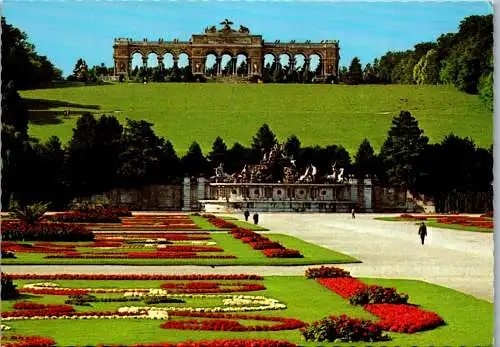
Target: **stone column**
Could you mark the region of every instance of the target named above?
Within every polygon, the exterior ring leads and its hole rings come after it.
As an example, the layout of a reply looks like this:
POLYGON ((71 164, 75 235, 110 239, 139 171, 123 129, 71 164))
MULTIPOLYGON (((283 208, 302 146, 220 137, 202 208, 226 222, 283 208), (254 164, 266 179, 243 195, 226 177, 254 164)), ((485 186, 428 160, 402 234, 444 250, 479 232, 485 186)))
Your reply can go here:
POLYGON ((222 57, 217 57, 216 60, 216 75, 219 76, 221 75, 221 69, 222 57))
POLYGON ((305 71, 308 71, 309 69, 309 61, 310 61, 309 57, 305 57, 304 62, 304 67, 305 71))
POLYGON ((235 75, 237 74, 237 57, 233 57, 232 60, 232 70, 233 70, 232 74, 235 75))
POLYGON ((190 211, 191 209, 191 188, 190 179, 189 177, 185 177, 183 181, 183 189, 182 194, 183 204, 182 211, 190 211))
POLYGON ((163 71, 164 69, 164 57, 159 55, 158 54, 157 61, 158 59, 158 64, 161 70, 163 71))
POLYGON ((173 59, 173 66, 174 68, 178 68, 178 60, 179 60, 178 56, 174 56, 173 59))
POLYGON ((366 212, 373 212, 372 205, 372 182, 370 178, 365 178, 364 181, 364 187, 363 191, 364 199, 364 208, 366 212))
POLYGON ((251 62, 250 58, 248 58, 246 59, 247 67, 247 76, 250 76, 252 72, 252 69, 251 62))
POLYGON ((197 192, 197 198, 199 200, 197 201, 206 199, 206 184, 207 180, 203 177, 199 177, 198 179, 197 192))
POLYGON ((351 202, 355 205, 359 204, 358 203, 358 183, 357 179, 353 178, 350 181, 350 188, 351 202))
POLYGON ((147 65, 148 57, 146 56, 142 56, 143 68, 146 69, 147 69, 147 65))

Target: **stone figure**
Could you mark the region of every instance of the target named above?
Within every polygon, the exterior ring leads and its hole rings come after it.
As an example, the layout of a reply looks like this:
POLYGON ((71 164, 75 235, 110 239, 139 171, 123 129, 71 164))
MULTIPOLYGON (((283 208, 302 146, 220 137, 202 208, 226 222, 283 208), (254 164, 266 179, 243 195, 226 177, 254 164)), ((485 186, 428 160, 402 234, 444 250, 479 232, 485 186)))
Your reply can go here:
POLYGON ((301 176, 300 175, 299 182, 300 182, 304 181, 309 175, 310 166, 308 166, 305 173, 301 176))
POLYGON ((249 29, 246 27, 242 25, 240 25, 239 32, 242 33, 248 34, 249 33, 249 29))
POLYGON ((342 183, 344 178, 343 177, 344 168, 341 168, 340 170, 337 178, 337 182, 342 183))

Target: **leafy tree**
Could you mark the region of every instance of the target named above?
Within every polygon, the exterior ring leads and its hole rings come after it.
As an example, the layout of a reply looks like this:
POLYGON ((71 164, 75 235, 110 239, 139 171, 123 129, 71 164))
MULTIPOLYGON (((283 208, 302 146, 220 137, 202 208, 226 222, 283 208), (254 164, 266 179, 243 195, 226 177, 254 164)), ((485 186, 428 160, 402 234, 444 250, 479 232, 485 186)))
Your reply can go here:
POLYGON ((363 82, 363 76, 362 67, 360 61, 358 57, 354 57, 351 62, 350 66, 349 66, 347 82, 348 84, 352 84, 354 85, 359 84, 363 82))
POLYGON ((493 87, 493 71, 491 71, 481 76, 478 87, 479 89, 479 96, 481 100, 485 103, 485 105, 493 111, 493 103, 494 97, 493 92, 494 94, 493 87))
POLYGON ((11 278, 9 278, 4 275, 1 278, 1 294, 0 299, 3 300, 13 300, 18 298, 19 297, 19 293, 16 287, 11 278))
POLYGON ((14 81, 16 88, 21 89, 33 88, 44 82, 49 82, 53 80, 61 79, 62 72, 58 69, 44 56, 39 56, 35 51, 35 46, 28 41, 28 35, 17 28, 7 23, 5 17, 1 17, 1 37, 2 45, 1 49, 2 81, 2 86, 10 81, 14 81))
POLYGON ((363 83, 368 84, 373 84, 378 83, 378 78, 377 80, 376 72, 372 64, 368 63, 365 67, 363 71, 363 83))
POLYGON ((73 70, 73 79, 80 82, 87 82, 89 79, 89 72, 87 64, 82 58, 79 58, 73 70))
POLYGON ((200 146, 197 142, 193 142, 190 146, 188 151, 185 156, 181 160, 182 166, 185 174, 191 176, 198 176, 207 174, 208 170, 208 164, 203 154, 200 146))
POLYGON ((118 172, 122 186, 129 187, 136 187, 156 182, 162 174, 161 170, 163 161, 165 149, 165 141, 154 133, 153 124, 143 120, 138 121, 127 119, 127 124, 124 130, 122 138, 122 149, 119 156, 120 162, 118 172))
POLYGON ((10 79, 10 81, 6 83, 2 83, 1 89, 2 95, 2 116, 1 118, 2 124, 8 125, 12 125, 16 131, 24 135, 27 135, 28 125, 28 113, 23 105, 22 100, 14 85, 14 81, 10 79))
POLYGON ((226 164, 227 150, 228 152, 227 147, 222 138, 218 136, 215 140, 212 146, 212 150, 209 154, 207 158, 210 160, 212 169, 216 167, 221 163, 226 164))
POLYGON ((421 154, 428 142, 428 138, 423 135, 423 131, 419 128, 417 120, 407 111, 401 111, 399 115, 394 117, 392 121, 392 125, 388 133, 388 136, 383 145, 380 155, 383 161, 390 183, 411 188, 419 174, 415 169, 419 155, 421 154))
POLYGON ((417 84, 437 84, 439 81, 439 74, 440 70, 438 52, 434 49, 430 49, 420 60, 415 66, 413 73, 413 78, 417 84))
POLYGON ((355 162, 355 177, 363 179, 367 175, 372 176, 375 174, 376 170, 377 159, 373 149, 369 141, 365 138, 360 145, 356 155, 354 156, 355 162))

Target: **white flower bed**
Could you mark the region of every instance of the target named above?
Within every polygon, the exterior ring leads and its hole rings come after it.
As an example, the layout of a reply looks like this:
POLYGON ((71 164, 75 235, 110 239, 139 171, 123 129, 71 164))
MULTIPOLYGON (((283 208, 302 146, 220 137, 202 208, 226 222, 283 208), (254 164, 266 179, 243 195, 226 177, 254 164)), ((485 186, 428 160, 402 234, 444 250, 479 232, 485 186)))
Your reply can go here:
POLYGON ((7 325, 1 324, 0 325, 0 331, 11 330, 11 327, 7 325))

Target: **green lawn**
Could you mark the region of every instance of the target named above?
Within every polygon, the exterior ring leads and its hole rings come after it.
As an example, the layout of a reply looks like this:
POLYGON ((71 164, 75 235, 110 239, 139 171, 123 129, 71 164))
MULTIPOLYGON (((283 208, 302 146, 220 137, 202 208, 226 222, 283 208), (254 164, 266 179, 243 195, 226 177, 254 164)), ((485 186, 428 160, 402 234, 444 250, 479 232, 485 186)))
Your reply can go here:
MULTIPOLYGON (((428 219, 424 223, 429 227, 434 227, 439 228, 459 230, 466 231, 481 232, 490 233, 494 232, 494 229, 477 227, 473 226, 466 226, 455 224, 450 224, 438 223, 436 220, 428 219)), ((413 222, 417 225, 421 223, 421 221, 416 221, 413 219, 397 217, 377 217, 373 219, 385 221, 402 221, 413 222)))
MULTIPOLYGON (((493 338, 493 304, 447 288, 415 280, 371 279, 360 278, 367 283, 374 283, 389 287, 396 287, 398 291, 408 293, 411 303, 420 305, 423 309, 436 312, 445 320, 446 324, 433 330, 410 334, 389 333, 393 341, 368 344, 375 346, 491 346, 493 338)), ((282 339, 306 346, 318 346, 318 343, 305 343, 298 331, 258 332, 222 332, 175 330, 167 330, 159 328, 160 320, 131 320, 51 320, 3 321, 13 329, 4 333, 8 335, 37 335, 55 338, 59 346, 108 344, 121 343, 125 344, 163 342, 175 342, 189 340, 241 338, 259 338, 282 339)), ((343 313, 353 317, 372 319, 377 318, 357 306, 352 306, 344 299, 312 280, 308 280, 301 276, 290 277, 284 276, 270 276, 261 281, 255 281, 265 285, 267 290, 250 293, 276 299, 288 306, 286 310, 268 311, 250 314, 291 317, 310 322, 317 320, 329 315, 339 315, 343 313)), ((62 286, 92 288, 102 287, 141 288, 157 287, 162 281, 67 281, 54 281, 62 286)), ((64 296, 29 296, 30 301, 44 303, 63 303, 64 296)), ((218 299, 190 299, 185 305, 194 306, 202 306, 219 305, 218 299)), ((136 304, 130 303, 94 303, 96 309, 115 309, 121 306, 136 304)), ((366 343, 339 343, 335 346, 366 346, 366 343)), ((9 310, 13 302, 3 302, 2 310, 9 310)), ((15 280, 17 284, 40 282, 40 280, 23 281, 15 280)), ((78 310, 87 311, 93 308, 77 307, 78 310)), ((321 346, 333 346, 324 342, 321 346)))
POLYGON ((281 84, 251 85, 227 84, 177 84, 173 83, 153 84, 124 83, 112 85, 28 90, 20 92, 30 110, 30 135, 44 139, 56 134, 65 144, 70 138, 78 115, 85 111, 97 114, 115 115, 123 123, 126 118, 147 120, 155 124, 155 131, 172 142, 178 154, 182 155, 193 141, 197 141, 205 153, 209 151, 215 138, 220 135, 230 147, 235 142, 249 145, 258 128, 264 123, 268 123, 281 142, 293 133, 298 136, 303 146, 335 144, 344 146, 353 156, 364 137, 368 138, 375 150, 379 150, 386 137, 392 118, 402 110, 408 110, 416 117, 431 142, 440 142, 444 136, 452 132, 459 136, 470 137, 483 148, 493 143, 493 121, 492 112, 483 106, 478 96, 462 93, 450 86, 370 85, 357 86, 281 84), (72 115, 68 117, 64 116, 64 112, 69 109, 72 115))
MULTIPOLYGON (((344 254, 300 240, 291 236, 278 234, 266 234, 272 241, 276 241, 288 248, 299 250, 304 256, 303 258, 268 258, 260 251, 252 249, 248 244, 246 244, 226 233, 213 232, 211 235, 217 246, 224 248, 225 252, 221 253, 209 253, 205 252, 202 254, 227 255, 236 255, 238 259, 45 259, 45 254, 39 253, 26 253, 16 252, 16 259, 2 259, 2 264, 91 264, 136 265, 203 265, 207 266, 228 265, 298 265, 321 264, 351 263, 360 261, 348 255, 344 254)), ((139 249, 139 251, 155 251, 152 249, 139 249)), ((133 249, 129 251, 137 251, 133 249)), ((91 250, 87 248, 86 251, 91 250)))

